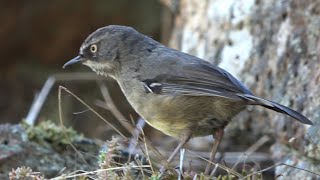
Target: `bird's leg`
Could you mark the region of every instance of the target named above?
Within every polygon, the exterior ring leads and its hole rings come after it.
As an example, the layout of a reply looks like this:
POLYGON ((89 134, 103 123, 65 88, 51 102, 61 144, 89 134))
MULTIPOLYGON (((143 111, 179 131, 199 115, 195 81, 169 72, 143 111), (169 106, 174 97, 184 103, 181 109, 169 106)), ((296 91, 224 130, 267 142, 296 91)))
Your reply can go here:
POLYGON ((224 133, 224 130, 222 129, 218 129, 218 131, 213 135, 214 137, 214 143, 210 154, 210 158, 209 160, 210 162, 208 162, 205 170, 205 175, 209 175, 211 168, 212 163, 211 162, 213 162, 215 158, 216 153, 218 149, 220 143, 224 133))
MULTIPOLYGON (((183 136, 182 137, 180 142, 173 152, 167 160, 166 165, 166 167, 168 163, 169 164, 174 158, 180 150, 188 141, 191 137, 192 133, 190 132, 187 133, 183 136)), ((163 165, 160 169, 160 173, 162 174, 166 169, 165 165, 164 167, 163 165)))

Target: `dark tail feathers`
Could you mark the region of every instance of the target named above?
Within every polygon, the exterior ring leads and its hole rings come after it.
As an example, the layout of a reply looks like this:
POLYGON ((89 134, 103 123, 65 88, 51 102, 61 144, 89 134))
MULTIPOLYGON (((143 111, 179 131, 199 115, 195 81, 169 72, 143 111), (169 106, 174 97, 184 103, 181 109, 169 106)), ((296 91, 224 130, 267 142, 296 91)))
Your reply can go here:
POLYGON ((301 122, 305 124, 312 125, 314 124, 307 118, 301 114, 289 108, 274 102, 257 97, 249 94, 239 94, 240 97, 250 101, 252 105, 259 105, 275 111, 278 112, 288 115, 301 122))

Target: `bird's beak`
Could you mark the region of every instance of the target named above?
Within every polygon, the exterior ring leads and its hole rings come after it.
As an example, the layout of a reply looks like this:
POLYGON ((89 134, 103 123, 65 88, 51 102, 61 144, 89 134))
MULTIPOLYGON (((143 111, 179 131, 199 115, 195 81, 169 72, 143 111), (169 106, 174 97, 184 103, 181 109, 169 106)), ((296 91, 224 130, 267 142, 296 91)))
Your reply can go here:
POLYGON ((63 65, 63 68, 65 68, 65 67, 76 63, 81 62, 85 59, 81 58, 83 57, 77 56, 76 57, 70 60, 63 65))

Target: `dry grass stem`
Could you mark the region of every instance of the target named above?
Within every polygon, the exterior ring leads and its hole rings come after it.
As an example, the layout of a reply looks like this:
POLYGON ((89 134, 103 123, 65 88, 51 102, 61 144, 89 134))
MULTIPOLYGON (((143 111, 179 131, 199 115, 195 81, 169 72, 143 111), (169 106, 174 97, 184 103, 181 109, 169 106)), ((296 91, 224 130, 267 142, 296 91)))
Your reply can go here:
POLYGON ((197 157, 207 162, 208 163, 210 163, 216 166, 217 166, 222 169, 229 173, 234 175, 239 178, 243 176, 239 173, 235 171, 234 170, 222 165, 222 164, 211 162, 205 158, 200 156, 193 152, 189 150, 185 150, 189 152, 196 157, 197 157))
POLYGON ((246 156, 247 159, 252 153, 254 153, 256 151, 263 145, 271 139, 267 136, 263 136, 250 147, 238 158, 237 162, 233 165, 232 169, 236 169, 234 168, 237 167, 237 166, 241 161, 244 156, 246 156))
POLYGON ((72 143, 72 142, 69 137, 65 132, 66 132, 66 127, 65 127, 63 122, 62 107, 62 100, 61 95, 62 97, 62 92, 60 91, 65 90, 67 90, 63 88, 65 87, 60 86, 58 90, 58 107, 59 115, 60 125, 64 131, 63 132, 65 137, 69 143, 69 144, 79 156, 83 161, 83 162, 87 163, 84 157, 83 156, 76 148, 72 143))
MULTIPOLYGON (((75 175, 62 175, 58 177, 53 178, 50 180, 63 180, 71 178, 74 178, 82 176, 93 175, 100 172, 112 171, 123 170, 127 168, 127 167, 123 166, 125 167, 115 167, 104 169, 99 169, 94 171, 90 171, 86 172, 87 171, 81 171, 85 173, 74 174, 76 173, 74 172, 73 174, 75 175)), ((139 169, 142 168, 148 168, 151 166, 147 165, 142 165, 144 166, 131 166, 131 168, 139 169)))
POLYGON ((134 126, 125 118, 115 105, 110 95, 109 91, 107 87, 102 81, 98 81, 98 85, 102 94, 103 97, 105 101, 105 104, 107 108, 116 118, 121 124, 122 126, 126 128, 126 130, 132 134, 133 134, 134 130, 134 126))
POLYGON ((149 155, 148 144, 147 146, 145 135, 143 129, 140 127, 136 127, 140 129, 142 136, 142 137, 144 144, 146 151, 145 149, 146 155, 146 157, 151 168, 153 175, 155 173, 154 169, 153 169, 151 160, 149 155))
MULTIPOLYGON (((63 90, 67 92, 67 93, 71 95, 75 98, 87 108, 89 109, 101 119, 105 122, 120 135, 124 138, 126 139, 126 137, 117 129, 110 123, 98 113, 92 108, 77 96, 66 88, 62 86, 59 86, 59 94, 61 90, 63 90)), ((60 111, 60 107, 61 108, 59 105, 59 111, 60 113, 62 110, 60 111)), ((61 112, 61 116, 60 118, 62 118, 62 114, 61 112)), ((59 95, 61 96, 61 94, 59 95)), ((61 99, 61 97, 59 98, 61 99)))

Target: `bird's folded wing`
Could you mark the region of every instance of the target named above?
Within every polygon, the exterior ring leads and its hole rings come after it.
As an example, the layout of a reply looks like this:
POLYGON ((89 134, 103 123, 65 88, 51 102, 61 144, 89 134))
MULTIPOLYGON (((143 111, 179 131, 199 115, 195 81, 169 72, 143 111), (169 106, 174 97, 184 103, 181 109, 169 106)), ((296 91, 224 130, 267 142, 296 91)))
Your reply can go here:
POLYGON ((177 69, 177 73, 169 74, 161 74, 152 79, 148 79, 144 80, 144 87, 146 92, 159 94, 174 95, 197 96, 217 96, 226 98, 237 99, 241 98, 236 94, 252 94, 251 92, 229 73, 222 69, 209 64, 188 64, 180 67, 182 69, 177 69))
POLYGON ((286 114, 305 124, 313 125, 311 121, 301 114, 289 108, 274 102, 267 100, 254 96, 251 92, 229 73, 217 67, 205 64, 194 64, 189 66, 188 65, 184 66, 176 72, 171 74, 169 73, 159 75, 152 79, 148 79, 143 81, 144 88, 147 93, 151 93, 169 95, 200 96, 212 96, 226 98, 233 100, 238 100, 245 101, 249 104, 254 105, 259 105, 267 108, 281 113, 286 114))

